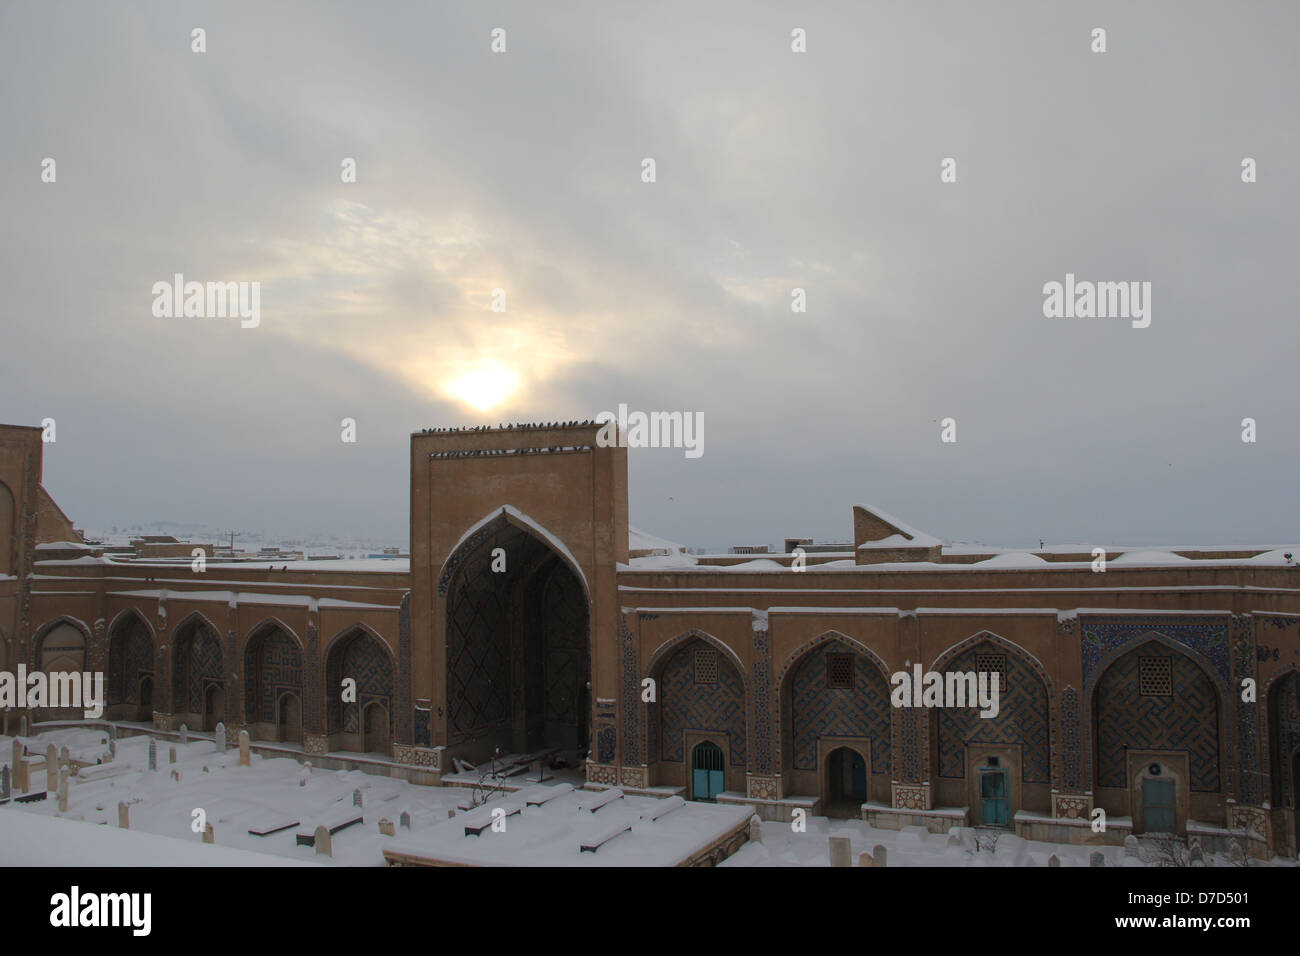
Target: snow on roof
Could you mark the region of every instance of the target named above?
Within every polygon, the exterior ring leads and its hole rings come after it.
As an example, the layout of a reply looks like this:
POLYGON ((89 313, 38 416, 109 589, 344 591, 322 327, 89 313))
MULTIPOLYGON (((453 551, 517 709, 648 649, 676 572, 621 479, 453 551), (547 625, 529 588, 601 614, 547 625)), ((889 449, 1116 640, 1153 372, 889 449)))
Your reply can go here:
POLYGON ((1193 559, 1175 553, 1171 551, 1143 550, 1139 551, 1128 551, 1109 561, 1110 565, 1149 565, 1182 564, 1192 563, 1193 559))
POLYGON ((857 506, 882 521, 894 527, 902 535, 898 539, 902 544, 887 543, 893 541, 894 535, 880 541, 867 542, 859 547, 897 547, 901 546, 914 547, 932 547, 941 545, 942 541, 901 521, 884 511, 874 506, 862 504, 857 506))
POLYGON ((684 551, 683 546, 652 535, 637 528, 629 526, 629 549, 634 551, 639 550, 666 550, 671 553, 684 551))
POLYGON ((1017 568, 1034 567, 1049 563, 1043 558, 1031 553, 1022 551, 1014 551, 1001 553, 982 561, 974 562, 972 566, 1017 568))

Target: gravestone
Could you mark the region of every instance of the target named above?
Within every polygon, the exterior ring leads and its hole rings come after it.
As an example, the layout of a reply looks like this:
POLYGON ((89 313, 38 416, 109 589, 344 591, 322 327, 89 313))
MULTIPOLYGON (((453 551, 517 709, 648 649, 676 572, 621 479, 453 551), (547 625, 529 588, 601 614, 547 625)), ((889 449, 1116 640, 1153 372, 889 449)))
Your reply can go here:
POLYGON ((57 789, 58 771, 58 753, 55 745, 52 743, 47 746, 46 753, 46 768, 47 784, 46 788, 47 792, 53 792, 57 789))
POLYGON ((1124 839, 1124 848, 1126 857, 1133 858, 1138 858, 1140 854, 1140 845, 1136 836, 1131 834, 1124 839))
POLYGON ((169 748, 169 763, 174 765, 177 761, 177 751, 174 746, 169 748))
POLYGON ((224 722, 219 722, 216 727, 214 736, 214 740, 216 747, 218 753, 225 753, 227 749, 226 730, 224 722))
POLYGON ((830 867, 851 867, 851 853, 850 838, 842 836, 829 836, 829 845, 830 867))
POLYGON ((332 837, 327 827, 321 825, 316 828, 314 838, 315 853, 332 857, 332 837))
POLYGON ((399 817, 399 827, 410 830, 411 826, 410 812, 403 810, 399 817))
POLYGON ((117 742, 115 738, 110 738, 108 741, 108 754, 110 763, 116 757, 117 749, 117 742))
POLYGON ((239 766, 251 766, 250 745, 250 739, 247 730, 241 730, 238 735, 239 753, 239 766))
POLYGON ((359 788, 354 790, 353 795, 353 807, 363 807, 363 797, 362 792, 359 788))
POLYGON ((1232 864, 1236 866, 1244 865, 1245 861, 1245 854, 1240 842, 1233 842, 1230 847, 1228 856, 1232 864))
POLYGON ((1189 854, 1189 864, 1204 864, 1204 855, 1202 847, 1199 840, 1192 840, 1189 854))
POLYGON ((874 867, 874 861, 870 853, 866 851, 859 854, 858 865, 860 868, 865 867, 874 867))
POLYGON ((203 843, 208 844, 215 844, 215 833, 213 824, 207 823, 205 826, 203 833, 203 843))
POLYGON ((395 836, 395 829, 391 820, 385 818, 380 820, 378 825, 380 834, 387 836, 395 836))
POLYGON ((1047 862, 1048 867, 1059 868, 1060 866, 1060 859, 1056 854, 1052 854, 1049 858, 1048 863, 1047 862))
POLYGON ((59 773, 58 800, 58 808, 60 812, 67 812, 68 806, 68 776, 66 771, 59 773))
POLYGON ((186 724, 182 723, 179 729, 179 741, 181 745, 188 745, 188 728, 186 724))
POLYGON ((872 855, 874 862, 874 866, 878 868, 882 868, 887 866, 887 848, 883 845, 877 844, 872 851, 872 855))
POLYGON ((962 843, 961 835, 954 830, 949 834, 946 845, 949 847, 960 847, 962 843))
POLYGON ((20 729, 19 727, 20 736, 26 737, 28 734, 28 717, 24 715, 20 717, 20 729))
POLYGON ((453 808, 448 808, 447 816, 449 820, 450 819, 455 817, 457 812, 456 808, 452 807, 453 808))
POLYGON ((171 771, 170 779, 174 781, 179 783, 181 778, 180 776, 180 772, 176 770, 171 771))
POLYGON ((19 760, 15 767, 15 771, 14 786, 16 790, 25 794, 30 792, 30 766, 26 760, 19 760))
POLYGON ((763 842, 762 827, 762 820, 757 814, 753 814, 749 821, 749 827, 748 838, 750 842, 761 844, 763 842))
POLYGON ((148 745, 148 771, 157 771, 157 747, 156 740, 151 738, 148 745))
POLYGON ((119 802, 118 807, 119 828, 124 829, 130 829, 129 818, 129 806, 124 802, 119 802))
POLYGON ((108 727, 108 731, 109 739, 113 741, 117 740, 117 729, 115 724, 110 723, 108 727))
POLYGON ((60 750, 59 761, 59 766, 67 768, 75 775, 76 768, 74 767, 69 748, 65 746, 60 750))
POLYGON ((1092 868, 1104 868, 1106 864, 1104 854, 1099 851, 1095 851, 1090 854, 1089 865, 1092 868))
POLYGON ((23 760, 24 750, 22 742, 15 738, 12 744, 12 762, 15 767, 23 760))
POLYGON ((9 765, 5 764, 0 772, 0 799, 7 801, 11 796, 11 773, 9 765))

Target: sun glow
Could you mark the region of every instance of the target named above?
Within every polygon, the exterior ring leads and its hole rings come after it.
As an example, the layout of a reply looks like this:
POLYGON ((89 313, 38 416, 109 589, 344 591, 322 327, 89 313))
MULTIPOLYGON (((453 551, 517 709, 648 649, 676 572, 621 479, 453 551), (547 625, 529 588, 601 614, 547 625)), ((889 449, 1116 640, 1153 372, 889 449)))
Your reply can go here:
POLYGON ((448 383, 445 390, 451 397, 479 411, 487 411, 500 405, 512 396, 519 386, 518 376, 507 366, 497 360, 480 365, 448 383))

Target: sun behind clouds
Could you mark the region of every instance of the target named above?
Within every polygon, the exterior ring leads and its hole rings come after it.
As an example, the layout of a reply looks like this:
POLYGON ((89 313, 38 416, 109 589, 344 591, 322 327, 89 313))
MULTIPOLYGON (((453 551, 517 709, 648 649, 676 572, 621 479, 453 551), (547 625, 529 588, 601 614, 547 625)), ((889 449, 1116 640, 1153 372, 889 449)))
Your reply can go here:
POLYGON ((498 407, 510 398, 519 387, 519 379, 513 370, 500 361, 493 360, 482 363, 445 384, 444 391, 450 397, 479 411, 486 411, 498 407))

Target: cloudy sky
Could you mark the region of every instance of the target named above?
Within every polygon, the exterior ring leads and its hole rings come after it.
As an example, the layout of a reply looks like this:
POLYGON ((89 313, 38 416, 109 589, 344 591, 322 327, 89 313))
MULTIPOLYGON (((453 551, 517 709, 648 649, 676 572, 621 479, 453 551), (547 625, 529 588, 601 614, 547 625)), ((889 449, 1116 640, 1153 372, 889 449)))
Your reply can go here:
POLYGON ((174 520, 292 535, 341 534, 407 540, 409 433, 428 426, 591 418, 618 405, 704 414, 704 456, 650 448, 630 451, 632 523, 685 544, 777 543, 786 535, 850 538, 852 504, 872 503, 939 537, 989 542, 1282 543, 1300 540, 1296 293, 1300 187, 1300 7, 1293 3, 817 3, 528 3, 10 3, 0 6, 0 422, 56 421, 57 442, 46 446, 45 485, 79 526, 174 520), (219 318, 154 318, 152 287, 180 272, 189 280, 261 282, 260 326, 219 318), (1152 283, 1150 328, 1120 318, 1046 319, 1042 286, 1065 278, 1152 283), (939 182, 943 158, 956 158, 957 183, 939 182), (340 441, 342 418, 357 420, 357 443, 340 441), (1256 159, 1258 182, 1241 182, 1242 158, 1256 159), (341 183, 341 161, 356 159, 357 183, 341 183), (807 53, 791 52, 792 29, 806 30, 807 53), (1106 53, 1091 52, 1093 28, 1106 28, 1106 53), (791 312, 793 288, 806 289, 807 312, 791 312), (956 443, 939 440, 945 417, 956 419, 956 443), (1244 417, 1257 420, 1257 442, 1241 441, 1244 417), (506 289, 506 313, 491 311, 492 289, 506 289), (193 28, 206 30, 206 53, 191 52, 193 28), (492 29, 505 29, 506 53, 491 52, 492 29), (657 182, 642 182, 643 158, 656 160, 657 182), (56 182, 40 181, 44 158, 56 160, 56 182))

